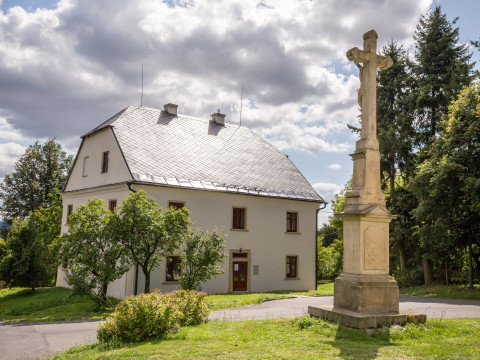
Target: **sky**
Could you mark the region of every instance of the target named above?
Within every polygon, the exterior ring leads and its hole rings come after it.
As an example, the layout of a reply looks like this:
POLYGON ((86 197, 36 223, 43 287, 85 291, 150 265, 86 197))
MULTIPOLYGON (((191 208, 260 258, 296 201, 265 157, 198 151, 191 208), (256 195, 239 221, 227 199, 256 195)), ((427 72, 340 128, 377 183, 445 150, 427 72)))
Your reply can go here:
MULTIPOLYGON (((69 153, 76 154, 82 135, 129 105, 141 105, 142 63, 144 76, 143 106, 158 108, 169 102, 178 104, 178 113, 207 118, 219 109, 226 114, 226 123, 239 124, 241 111, 241 125, 252 129, 289 156, 319 194, 329 202, 351 177, 353 164, 349 156, 354 150, 356 136, 347 129, 347 124, 358 125, 357 90, 359 86, 358 71, 354 64, 347 61, 345 52, 352 47, 362 47, 362 34, 372 29, 378 32, 379 50, 392 38, 413 53, 413 35, 420 16, 439 4, 450 21, 457 17, 461 43, 480 39, 480 33, 476 21, 480 12, 480 2, 475 0, 256 0, 225 0, 220 2, 203 0, 59 0, 0 0, 0 180, 13 170, 14 163, 30 144, 55 137, 69 153)), ((328 207, 321 213, 320 223, 327 221, 332 209, 328 207)), ((473 60, 480 61, 477 51, 473 60)))

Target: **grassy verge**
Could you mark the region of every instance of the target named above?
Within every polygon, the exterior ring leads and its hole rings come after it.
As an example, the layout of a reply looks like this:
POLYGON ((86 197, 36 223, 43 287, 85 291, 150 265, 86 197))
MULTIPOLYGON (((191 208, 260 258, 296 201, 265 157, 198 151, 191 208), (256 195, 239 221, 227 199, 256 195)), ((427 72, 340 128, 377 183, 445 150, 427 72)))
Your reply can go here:
MULTIPOLYGON (((20 288, 0 289, 0 321, 57 321, 87 319, 100 319, 110 314, 113 310, 114 305, 118 304, 118 300, 110 298, 112 306, 100 309, 96 309, 96 304, 89 298, 85 296, 71 296, 71 289, 61 288, 43 288, 37 289, 32 293, 30 289, 20 288)), ((264 300, 285 298, 290 297, 286 295, 266 293, 249 293, 247 294, 223 294, 207 295, 207 301, 209 305, 213 310, 233 307, 239 307, 254 304, 258 304, 264 300)))
POLYGON ((410 326, 403 328, 391 328, 382 333, 367 336, 365 330, 351 329, 319 319, 312 319, 305 317, 298 320, 290 320, 282 319, 259 321, 225 322, 213 322, 199 326, 182 328, 178 334, 169 335, 163 339, 158 339, 136 344, 119 345, 111 344, 96 344, 73 348, 62 354, 58 355, 56 359, 178 359, 209 359, 213 358, 232 359, 388 359, 423 358, 435 359, 446 358, 480 358, 480 319, 457 319, 429 320, 426 325, 410 326))
POLYGON ((267 293, 245 293, 243 294, 216 294, 208 295, 206 299, 211 309, 215 310, 234 307, 240 307, 254 304, 258 304, 265 300, 276 299, 281 299, 290 297, 286 295, 267 293))
POLYGON ((281 294, 295 295, 312 296, 333 296, 333 289, 334 283, 330 281, 323 281, 317 285, 317 290, 309 290, 303 291, 291 290, 287 290, 273 291, 270 293, 281 294))
MULTIPOLYGON (((85 296, 71 296, 71 290, 63 288, 41 288, 37 289, 32 293, 30 289, 20 288, 0 289, 0 321, 59 321, 85 319, 99 319, 109 314, 113 310, 112 306, 101 309, 97 309, 96 305, 92 300, 85 296)), ((113 306, 118 302, 117 299, 109 298, 113 306)))
POLYGON ((454 299, 476 300, 480 300, 480 285, 476 284, 472 290, 466 285, 440 285, 420 286, 400 289, 400 294, 437 298, 454 299))

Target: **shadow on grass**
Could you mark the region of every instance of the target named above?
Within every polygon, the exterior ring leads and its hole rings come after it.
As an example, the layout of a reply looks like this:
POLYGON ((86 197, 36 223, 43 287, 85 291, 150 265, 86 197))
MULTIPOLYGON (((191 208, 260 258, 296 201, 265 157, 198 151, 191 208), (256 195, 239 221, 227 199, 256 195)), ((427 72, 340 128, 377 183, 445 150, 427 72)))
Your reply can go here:
POLYGON ((368 335, 366 329, 354 329, 339 325, 335 335, 335 340, 330 344, 340 350, 339 356, 343 359, 376 359, 380 348, 387 346, 391 346, 389 328, 384 328, 380 331, 376 330, 373 334, 368 335))

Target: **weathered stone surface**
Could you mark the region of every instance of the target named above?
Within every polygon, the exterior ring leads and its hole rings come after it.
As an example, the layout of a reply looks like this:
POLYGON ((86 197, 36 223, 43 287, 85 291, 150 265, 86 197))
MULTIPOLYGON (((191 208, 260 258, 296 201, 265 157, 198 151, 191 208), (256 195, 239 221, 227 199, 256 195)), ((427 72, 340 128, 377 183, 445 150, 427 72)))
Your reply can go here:
POLYGON ((334 307, 362 313, 388 313, 386 312, 398 313, 399 309, 399 292, 397 283, 394 279, 387 275, 357 274, 342 273, 335 281, 334 288, 334 307))
POLYGON ((336 308, 331 306, 322 306, 320 307, 308 306, 308 313, 312 316, 323 318, 333 322, 336 322, 349 327, 362 329, 377 328, 386 325, 398 325, 402 326, 408 323, 424 323, 426 320, 426 315, 418 314, 412 312, 388 313, 376 313, 370 314, 364 313, 360 313, 343 309, 336 308))

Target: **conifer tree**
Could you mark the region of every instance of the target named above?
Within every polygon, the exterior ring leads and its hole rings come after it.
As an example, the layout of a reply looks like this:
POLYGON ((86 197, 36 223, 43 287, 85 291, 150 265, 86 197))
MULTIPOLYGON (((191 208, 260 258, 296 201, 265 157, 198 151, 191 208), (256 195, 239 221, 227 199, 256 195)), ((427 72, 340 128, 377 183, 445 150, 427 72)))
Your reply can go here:
POLYGON ((443 115, 447 113, 449 104, 459 93, 463 87, 469 85, 472 79, 472 70, 475 63, 470 63, 471 56, 465 44, 458 44, 459 38, 459 28, 454 26, 459 18, 449 22, 445 14, 441 12, 441 7, 437 6, 434 10, 421 17, 414 36, 416 53, 416 64, 415 71, 417 83, 417 87, 414 93, 415 105, 417 112, 417 124, 419 128, 418 144, 420 147, 429 145, 433 142, 438 131, 438 125, 443 115))

